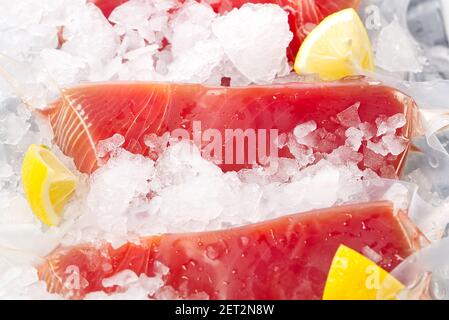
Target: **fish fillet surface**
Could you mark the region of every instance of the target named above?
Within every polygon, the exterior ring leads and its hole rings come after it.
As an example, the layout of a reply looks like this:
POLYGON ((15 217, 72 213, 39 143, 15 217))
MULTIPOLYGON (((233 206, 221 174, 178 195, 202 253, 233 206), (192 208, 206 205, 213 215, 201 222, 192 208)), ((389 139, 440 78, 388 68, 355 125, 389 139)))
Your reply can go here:
MULTIPOLYGON (((52 105, 45 113, 49 118, 55 135, 55 141, 64 153, 73 158, 79 170, 91 174, 98 166, 97 144, 117 133, 125 137, 124 148, 133 153, 148 155, 149 149, 145 144, 145 137, 151 134, 161 135, 182 128, 192 133, 194 124, 200 122, 202 133, 208 129, 215 129, 225 138, 227 129, 277 130, 279 135, 292 132, 297 125, 314 121, 321 133, 320 140, 312 149, 318 159, 345 144, 345 132, 355 119, 342 120, 339 115, 355 108, 357 113, 350 115, 359 121, 375 126, 378 119, 391 117, 402 113, 407 120, 405 126, 397 130, 396 135, 402 139, 406 146, 404 151, 397 155, 382 156, 368 150, 365 142, 358 152, 364 158, 359 161, 360 168, 370 168, 384 177, 391 178, 391 173, 400 175, 409 147, 416 107, 412 99, 396 90, 381 84, 359 79, 336 82, 279 84, 236 88, 210 87, 194 84, 150 83, 119 83, 87 84, 63 90, 61 99, 52 105)), ((238 146, 234 144, 233 155, 244 153, 244 162, 230 161, 222 164, 222 169, 226 171, 251 167, 248 155, 248 145, 238 146)), ((292 157, 285 146, 279 145, 279 156, 292 157)), ((223 141, 223 149, 228 141, 223 141)))
POLYGON ((39 268, 39 277, 46 281, 50 292, 60 293, 69 298, 82 298, 88 293, 98 291, 112 292, 120 288, 105 288, 103 280, 113 276, 124 270, 131 270, 138 274, 155 275, 161 263, 170 269, 163 279, 165 285, 174 289, 178 297, 187 298, 205 292, 210 299, 321 299, 331 262, 338 247, 343 244, 361 252, 368 247, 380 256, 379 265, 389 271, 419 248, 420 233, 413 227, 403 213, 394 214, 392 202, 376 202, 334 208, 289 216, 275 220, 221 231, 186 234, 173 234, 144 238, 140 244, 129 243, 115 250, 108 244, 88 244, 55 250, 39 268), (74 267, 82 287, 74 288, 71 277, 74 267))

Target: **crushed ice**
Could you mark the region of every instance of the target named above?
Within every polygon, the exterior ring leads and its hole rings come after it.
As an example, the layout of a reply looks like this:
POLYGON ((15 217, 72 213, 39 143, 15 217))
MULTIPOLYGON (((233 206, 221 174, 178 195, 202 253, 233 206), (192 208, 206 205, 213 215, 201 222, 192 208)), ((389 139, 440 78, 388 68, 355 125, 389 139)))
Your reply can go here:
POLYGON ((39 1, 25 0, 17 4, 5 1, 0 2, 0 11, 12 13, 0 19, 0 38, 8 41, 0 40, 0 53, 36 67, 37 73, 45 73, 59 88, 85 81, 136 80, 175 81, 205 83, 212 85, 220 85, 223 78, 230 78, 230 85, 245 85, 251 83, 271 83, 276 77, 289 74, 290 68, 287 62, 286 50, 293 36, 289 28, 287 13, 277 5, 246 4, 242 7, 221 16, 216 14, 207 2, 187 1, 183 4, 170 0, 131 0, 116 8, 111 14, 108 21, 97 7, 82 0, 53 0, 39 1))

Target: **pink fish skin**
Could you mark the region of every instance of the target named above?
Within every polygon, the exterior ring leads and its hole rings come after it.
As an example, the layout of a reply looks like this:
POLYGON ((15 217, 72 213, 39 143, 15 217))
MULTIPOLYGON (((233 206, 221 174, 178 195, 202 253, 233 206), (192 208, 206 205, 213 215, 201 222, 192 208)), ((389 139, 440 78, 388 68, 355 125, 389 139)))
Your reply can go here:
MULTIPOLYGON (((61 98, 49 107, 44 113, 49 119, 54 132, 55 142, 65 154, 73 158, 79 170, 86 173, 91 173, 99 166, 99 157, 96 150, 98 142, 109 138, 117 133, 125 137, 124 148, 133 153, 148 155, 149 149, 145 144, 145 137, 150 134, 160 135, 182 128, 192 133, 194 123, 201 123, 201 130, 214 129, 220 132, 224 138, 226 129, 278 130, 278 134, 291 133, 298 124, 315 121, 318 130, 331 137, 332 143, 325 137, 312 148, 318 159, 323 153, 330 153, 345 143, 345 130, 351 125, 350 121, 341 121, 339 114, 358 105, 358 117, 360 121, 374 126, 379 118, 384 118, 399 114, 403 114, 407 120, 405 126, 396 131, 396 135, 401 138, 405 146, 404 152, 396 156, 389 155, 384 157, 369 151, 364 142, 358 153, 364 157, 358 165, 362 168, 368 167, 385 177, 400 175, 409 149, 416 109, 416 105, 411 98, 392 88, 364 79, 349 79, 338 82, 304 83, 294 83, 234 88, 224 87, 211 87, 195 84, 149 83, 109 83, 87 84, 63 90, 61 98)), ((245 155, 245 161, 222 164, 222 170, 227 171, 251 167, 248 157, 248 150, 241 150, 234 146, 234 155, 242 151, 245 155)), ((292 157, 287 148, 280 146, 279 156, 292 157)))

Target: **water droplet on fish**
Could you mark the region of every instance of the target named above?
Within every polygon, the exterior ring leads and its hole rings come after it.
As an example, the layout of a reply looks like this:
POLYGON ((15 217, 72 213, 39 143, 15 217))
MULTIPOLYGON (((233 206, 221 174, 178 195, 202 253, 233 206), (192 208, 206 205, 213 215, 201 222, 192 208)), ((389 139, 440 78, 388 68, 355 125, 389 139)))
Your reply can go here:
POLYGON ((242 112, 238 112, 234 114, 233 117, 236 120, 244 120, 246 117, 244 113, 242 112))
POLYGON ((108 272, 112 270, 113 269, 111 264, 107 263, 106 263, 102 265, 102 268, 104 272, 108 272))
POLYGON ((241 238, 240 236, 240 241, 242 245, 243 246, 247 246, 249 243, 250 239, 247 237, 242 236, 241 238))
POLYGON ((214 260, 218 258, 219 254, 217 250, 212 246, 207 246, 206 249, 206 254, 209 259, 214 260))

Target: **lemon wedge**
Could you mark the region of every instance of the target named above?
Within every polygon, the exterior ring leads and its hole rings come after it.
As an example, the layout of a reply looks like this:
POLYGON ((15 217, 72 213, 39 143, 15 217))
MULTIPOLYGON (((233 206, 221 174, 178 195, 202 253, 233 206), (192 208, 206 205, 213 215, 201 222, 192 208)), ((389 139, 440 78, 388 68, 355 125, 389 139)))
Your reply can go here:
POLYGON ((341 245, 334 256, 328 276, 323 296, 323 300, 388 300, 395 299, 398 293, 404 289, 403 285, 386 271, 377 265, 372 261, 359 253, 343 245, 341 245))
POLYGON ((330 81, 337 80, 347 76, 354 75, 361 69, 370 71, 374 71, 374 61, 371 44, 366 30, 360 18, 355 10, 351 8, 337 12, 331 15, 326 18, 316 27, 312 31, 306 38, 301 46, 296 58, 294 68, 297 73, 302 74, 318 74, 323 80, 330 81))
POLYGON ((23 187, 28 201, 33 212, 46 224, 50 226, 55 226, 59 224, 64 206, 70 198, 77 186, 78 180, 76 176, 45 146, 31 145, 26 154, 22 166, 21 174, 23 187))

